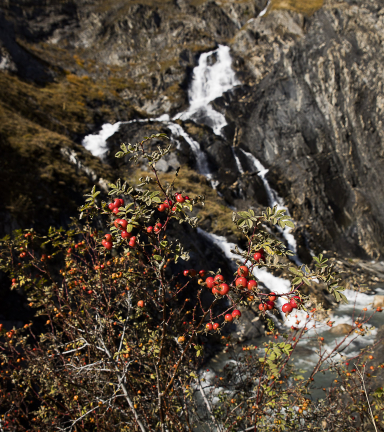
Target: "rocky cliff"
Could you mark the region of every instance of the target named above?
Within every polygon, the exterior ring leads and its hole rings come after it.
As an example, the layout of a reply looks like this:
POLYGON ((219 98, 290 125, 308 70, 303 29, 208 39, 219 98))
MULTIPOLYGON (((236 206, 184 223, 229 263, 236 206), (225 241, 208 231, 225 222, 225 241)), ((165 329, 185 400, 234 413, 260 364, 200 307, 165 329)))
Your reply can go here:
MULTIPOLYGON (((252 204, 256 209, 268 206, 268 197, 260 177, 242 150, 253 153, 269 171, 266 178, 286 203, 298 226, 295 234, 302 259, 308 260, 310 251, 333 250, 346 257, 380 257, 384 251, 383 181, 384 155, 382 128, 383 93, 380 69, 383 59, 383 2, 326 1, 323 6, 320 2, 272 2, 266 14, 259 16, 267 1, 162 1, 13 0, 0 5, 0 133, 3 155, 2 219, 28 225, 31 219, 62 223, 59 215, 62 209, 66 215, 74 211, 83 191, 100 178, 111 178, 110 157, 103 164, 80 146, 84 135, 97 129, 103 122, 152 117, 167 113, 172 116, 188 107, 188 87, 200 54, 223 44, 230 46, 239 85, 213 102, 215 109, 223 113, 228 123, 221 138, 215 135, 209 127, 188 122, 179 123, 200 143, 226 204, 240 209, 252 204), (51 208, 58 209, 56 218, 49 215, 51 208), (235 161, 234 154, 239 158, 242 170, 235 161)), ((141 130, 128 124, 109 143, 111 156, 120 141, 138 137, 141 130)), ((196 162, 185 140, 179 138, 178 162, 196 169, 196 162)), ((2 230, 9 230, 11 225, 2 223, 2 230)))

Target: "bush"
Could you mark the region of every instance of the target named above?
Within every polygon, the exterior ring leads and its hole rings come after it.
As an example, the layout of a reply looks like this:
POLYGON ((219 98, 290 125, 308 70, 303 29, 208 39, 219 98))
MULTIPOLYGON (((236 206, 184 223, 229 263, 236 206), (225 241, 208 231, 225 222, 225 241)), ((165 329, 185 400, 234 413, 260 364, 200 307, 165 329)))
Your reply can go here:
POLYGON ((280 210, 268 208, 262 215, 255 215, 253 211, 234 213, 233 221, 247 238, 248 246, 245 251, 237 250, 239 267, 232 280, 226 280, 213 269, 196 271, 187 267, 180 273, 181 261, 188 261, 189 256, 182 243, 167 236, 167 229, 175 223, 196 227, 198 220, 187 215, 194 207, 204 205, 204 196, 188 197, 176 193, 178 170, 171 184, 161 184, 155 163, 171 150, 166 146, 153 153, 146 153, 146 143, 153 138, 166 137, 158 133, 135 145, 122 145, 117 157, 129 156, 136 162, 147 161, 151 172, 136 188, 120 181, 110 185, 111 204, 100 200, 99 192, 93 189, 69 231, 51 228, 46 236, 40 236, 31 230, 19 231, 1 240, 1 269, 11 277, 13 288, 22 289, 36 312, 36 320, 20 329, 3 330, 0 346, 2 388, 0 396, 1 425, 5 430, 130 431, 349 430, 370 426, 380 409, 381 389, 369 395, 374 404, 367 404, 366 393, 361 391, 360 367, 364 367, 367 355, 363 352, 354 358, 357 368, 335 359, 354 333, 356 337, 367 332, 368 314, 362 312, 350 332, 330 351, 324 350, 319 337, 319 361, 309 377, 304 378, 291 362, 300 339, 307 337, 309 325, 333 325, 323 321, 321 308, 308 307, 310 300, 300 293, 300 288, 315 279, 325 282, 337 301, 346 300, 336 276, 324 256, 315 257, 313 268, 292 266, 287 259, 292 253, 266 229, 266 225, 293 226, 291 219, 280 210), (255 305, 268 326, 270 339, 262 356, 253 346, 244 347, 240 357, 234 349, 236 341, 230 336, 218 336, 228 322, 241 320, 241 311, 255 305), (220 341, 227 351, 234 350, 234 362, 228 363, 222 376, 208 379, 202 372, 205 358, 203 340, 212 338, 220 341), (290 292, 273 295, 259 286, 252 272, 257 267, 276 268, 288 267, 293 277, 290 292), (279 334, 269 314, 277 311, 279 297, 287 299, 283 309, 288 316, 293 309, 304 310, 305 324, 300 328, 294 326, 285 334, 279 334), (316 375, 331 369, 339 376, 321 402, 311 402, 310 392, 316 375), (95 230, 102 219, 109 232, 105 235, 95 230), (152 193, 147 186, 153 181, 159 190, 152 193))

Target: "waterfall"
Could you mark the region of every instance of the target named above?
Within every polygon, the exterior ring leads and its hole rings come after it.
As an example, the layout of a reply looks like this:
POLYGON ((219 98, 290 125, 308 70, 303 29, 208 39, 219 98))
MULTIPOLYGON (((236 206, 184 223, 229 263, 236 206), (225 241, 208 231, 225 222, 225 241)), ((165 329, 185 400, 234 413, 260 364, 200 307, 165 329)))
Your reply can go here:
POLYGON ((268 10, 269 7, 271 3, 271 0, 268 0, 266 7, 260 12, 258 16, 261 17, 265 15, 268 10))
POLYGON ((232 61, 230 54, 230 50, 228 46, 219 45, 218 49, 200 55, 198 66, 194 68, 192 82, 189 91, 189 101, 190 105, 187 111, 178 114, 173 118, 184 120, 191 119, 198 123, 203 123, 211 127, 216 135, 221 135, 221 130, 227 123, 224 115, 214 110, 210 103, 215 99, 221 96, 226 92, 241 83, 235 78, 235 73, 231 67, 232 61))
POLYGON ((106 143, 107 139, 117 132, 122 122, 118 122, 113 125, 109 123, 104 124, 101 129, 97 134, 92 134, 85 136, 82 142, 82 145, 95 156, 103 159, 104 156, 108 149, 106 143))
MULTIPOLYGON (((284 210, 289 216, 289 209, 285 206, 284 201, 270 185, 266 177, 268 171, 254 155, 248 152, 241 150, 247 157, 251 162, 257 171, 259 176, 262 180, 266 191, 268 196, 270 208, 276 206, 278 210, 284 210)), ((281 232, 287 243, 289 249, 296 254, 292 258, 298 266, 302 264, 297 255, 297 243, 292 233, 291 235, 291 228, 286 226, 284 229, 278 228, 281 232)))
POLYGON ((232 153, 236 163, 236 165, 240 174, 244 174, 244 170, 243 169, 240 161, 237 155, 236 154, 235 149, 232 147, 231 146, 232 153))

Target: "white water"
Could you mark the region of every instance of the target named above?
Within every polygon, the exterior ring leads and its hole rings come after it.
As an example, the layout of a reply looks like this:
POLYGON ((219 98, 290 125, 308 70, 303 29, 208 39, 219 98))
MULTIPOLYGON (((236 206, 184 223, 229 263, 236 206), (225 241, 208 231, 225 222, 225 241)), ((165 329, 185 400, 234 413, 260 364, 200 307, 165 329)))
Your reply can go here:
POLYGON ((232 153, 236 163, 236 165, 240 174, 244 174, 244 170, 243 169, 240 161, 237 155, 236 154, 234 147, 231 147, 232 153))
POLYGON ((103 125, 100 131, 96 134, 92 134, 88 135, 83 139, 82 144, 86 149, 90 151, 93 155, 98 157, 103 158, 108 149, 106 143, 107 139, 117 132, 122 122, 118 122, 113 125, 109 123, 103 125))
POLYGON ((188 93, 190 106, 187 111, 177 114, 174 119, 186 120, 190 119, 199 123, 203 123, 211 127, 216 135, 221 135, 220 131, 227 123, 224 115, 214 110, 210 103, 240 83, 235 77, 235 73, 231 67, 232 61, 230 54, 230 48, 226 46, 220 45, 217 49, 200 55, 198 66, 194 68, 192 82, 188 93), (216 56, 216 62, 210 64, 209 60, 215 59, 216 56))
POLYGON ((268 10, 269 6, 270 6, 271 0, 268 0, 268 2, 265 8, 263 8, 265 9, 261 11, 258 16, 261 17, 265 15, 268 10))
MULTIPOLYGON (((253 275, 268 288, 271 292, 275 292, 277 294, 282 294, 289 293, 291 289, 291 285, 289 281, 285 279, 277 277, 268 272, 266 269, 258 267, 254 267, 253 271, 253 275)), ((236 245, 227 241, 225 237, 205 232, 204 230, 197 228, 198 233, 204 237, 216 246, 222 251, 226 258, 233 262, 234 270, 236 266, 234 261, 238 260, 242 260, 244 259, 240 256, 230 251, 235 249, 236 245)), ((293 325, 296 320, 295 316, 289 315, 286 319, 285 314, 281 313, 282 318, 285 319, 284 324, 288 326, 293 325)), ((278 297, 276 301, 276 306, 281 311, 281 307, 286 301, 284 298, 278 297)), ((301 311, 297 311, 298 317, 303 320, 305 316, 305 312, 301 311)))
MULTIPOLYGON (((266 177, 268 171, 254 155, 248 152, 241 150, 248 158, 258 172, 258 176, 262 179, 264 186, 268 196, 270 208, 276 206, 278 210, 284 210, 289 216, 289 209, 285 206, 284 201, 270 185, 266 177)), ((299 259, 297 255, 297 243, 292 233, 291 235, 291 228, 286 226, 283 230, 278 227, 286 241, 288 245, 288 247, 295 255, 292 257, 294 261, 299 267, 302 263, 299 259)))

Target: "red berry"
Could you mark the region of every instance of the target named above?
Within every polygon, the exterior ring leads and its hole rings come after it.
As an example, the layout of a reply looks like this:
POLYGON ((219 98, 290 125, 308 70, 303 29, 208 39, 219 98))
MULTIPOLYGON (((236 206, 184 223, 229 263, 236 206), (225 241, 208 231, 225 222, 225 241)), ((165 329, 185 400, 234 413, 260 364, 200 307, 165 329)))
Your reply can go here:
POLYGON ((223 296, 224 295, 226 295, 228 293, 230 289, 228 284, 224 283, 223 283, 219 285, 218 293, 223 296))
POLYGON ((224 277, 221 275, 216 275, 214 278, 215 285, 216 283, 217 285, 221 283, 222 282, 224 282, 224 277))
POLYGON ((114 203, 115 208, 118 208, 122 205, 120 205, 121 203, 119 198, 117 198, 115 199, 113 205, 114 203))
POLYGON ((102 244, 105 248, 109 250, 112 249, 112 242, 109 242, 105 240, 103 240, 102 244))
POLYGON ((147 232, 150 233, 153 231, 153 227, 152 226, 148 226, 147 228, 147 232))
POLYGON ((112 235, 110 234, 106 234, 104 237, 107 242, 111 242, 112 240, 112 235))
POLYGON ((158 211, 162 212, 165 211, 166 208, 164 204, 160 204, 158 208, 158 211))
POLYGON ((239 276, 247 277, 249 272, 249 271, 248 267, 244 266, 240 266, 237 271, 237 272, 239 276))
POLYGON ((12 280, 12 283, 16 283, 16 279, 14 277, 12 280))
POLYGON ((160 229, 156 227, 154 229, 154 233, 157 234, 160 232, 160 229))
POLYGON ((233 318, 231 314, 226 314, 224 318, 226 320, 224 321, 230 322, 234 319, 233 318))
POLYGON ((204 270, 200 270, 199 273, 200 278, 201 277, 205 277, 206 273, 206 271, 204 270))
POLYGON ((192 269, 189 270, 189 274, 191 277, 195 277, 197 273, 196 270, 192 269))
POLYGON ((190 199, 188 196, 185 196, 184 198, 186 201, 190 199))
POLYGON ((258 252, 256 252, 253 256, 253 257, 255 261, 259 261, 262 257, 262 254, 258 252))
POLYGON ((276 295, 273 291, 272 293, 270 293, 268 297, 270 301, 275 301, 276 299, 276 295))
POLYGON ((214 282, 214 278, 212 277, 208 277, 205 281, 208 288, 212 288, 215 284, 214 282))
POLYGON ((142 300, 138 301, 137 306, 141 308, 145 307, 144 306, 144 302, 145 301, 142 300))
POLYGON ((119 209, 116 207, 114 207, 112 211, 113 213, 113 214, 117 215, 119 213, 119 209))
POLYGON ((120 207, 124 206, 124 200, 123 199, 119 199, 120 203, 120 207))
POLYGON ((131 238, 132 236, 132 234, 127 232, 128 231, 122 231, 121 233, 121 237, 125 239, 127 238, 131 238))
POLYGON ((275 306, 275 303, 273 301, 269 300, 266 303, 268 310, 272 310, 275 306))
POLYGON ((120 225, 121 219, 117 218, 114 222, 114 226, 119 229, 120 229, 120 225))
POLYGON ((184 270, 183 272, 184 276, 188 276, 189 274, 189 270, 184 270))
POLYGON ((249 280, 247 283, 247 288, 250 292, 251 291, 255 288, 256 288, 258 284, 257 285, 257 281, 253 280, 249 280))
POLYGON ((88 294, 92 294, 92 290, 90 290, 89 289, 88 294))
POLYGON ((299 296, 294 296, 294 297, 290 299, 290 303, 293 308, 297 308, 300 303, 301 300, 299 296))
POLYGON ((266 304, 261 303, 260 305, 259 303, 259 310, 262 311, 266 311, 268 308, 266 304))
POLYGON ((293 309, 292 305, 289 303, 287 303, 282 306, 282 312, 285 313, 290 313, 293 309))
POLYGON ((110 203, 109 202, 108 207, 112 212, 115 207, 114 203, 110 203))
POLYGON ((125 230, 127 228, 128 222, 126 220, 122 219, 116 219, 114 222, 115 227, 121 230, 125 230))
POLYGON ((241 316, 241 312, 238 310, 236 309, 232 311, 232 317, 235 318, 240 318, 241 316))
POLYGON ((213 329, 216 330, 221 326, 217 323, 214 323, 213 325, 213 329))
POLYGON ((159 230, 160 229, 162 228, 162 224, 159 222, 158 221, 155 225, 155 228, 156 226, 159 230))
POLYGON ((244 277, 240 277, 236 279, 235 283, 236 287, 244 288, 247 287, 247 283, 248 283, 246 278, 244 277))
POLYGON ((211 323, 207 323, 206 325, 206 329, 209 331, 211 331, 213 329, 213 325, 211 323))
POLYGON ((136 237, 134 236, 130 238, 129 245, 130 247, 134 247, 136 244, 136 237))
POLYGON ((172 206, 172 212, 176 212, 177 208, 175 205, 173 208, 172 206))
POLYGON ((176 196, 176 201, 179 203, 184 203, 185 199, 181 194, 180 194, 176 196))
POLYGON ((212 294, 214 295, 219 294, 219 292, 216 287, 213 287, 212 290, 212 294))

